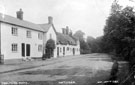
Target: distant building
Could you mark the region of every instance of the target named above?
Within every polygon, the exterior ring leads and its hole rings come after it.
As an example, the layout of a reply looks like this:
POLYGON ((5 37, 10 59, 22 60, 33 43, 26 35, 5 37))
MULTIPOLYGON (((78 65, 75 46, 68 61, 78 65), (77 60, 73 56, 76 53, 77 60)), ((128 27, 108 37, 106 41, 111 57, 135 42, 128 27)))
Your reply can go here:
MULTIPOLYGON (((4 18, 2 16, 4 15, 0 14, 0 54, 4 55, 4 59, 8 59, 25 58, 23 59, 27 58, 42 57, 43 53, 45 53, 45 48, 47 40, 52 39, 55 41, 56 47, 54 51, 54 53, 53 57, 57 58, 59 56, 73 55, 77 55, 80 54, 80 50, 79 41, 78 41, 71 36, 72 35, 64 34, 56 32, 56 30, 53 24, 53 19, 50 15, 48 18, 48 23, 42 24, 34 24, 34 23, 23 20, 23 12, 21 8, 18 12, 17 10, 17 18, 15 18, 11 16, 5 15, 4 18)), ((64 29, 63 31, 65 32, 64 29)))
POLYGON ((74 55, 79 55, 80 53, 80 45, 79 40, 75 39, 72 35, 71 33, 73 32, 69 32, 69 28, 67 27, 62 29, 63 33, 57 33, 57 56, 61 56, 74 55))

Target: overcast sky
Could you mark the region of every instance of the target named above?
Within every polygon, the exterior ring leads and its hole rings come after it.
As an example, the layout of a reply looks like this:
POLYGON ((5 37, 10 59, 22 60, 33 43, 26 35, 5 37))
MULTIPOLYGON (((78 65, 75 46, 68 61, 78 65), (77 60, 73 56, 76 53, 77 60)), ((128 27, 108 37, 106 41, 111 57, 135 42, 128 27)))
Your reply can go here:
MULTIPOLYGON (((0 0, 0 12, 3 8, 2 9, 3 5, 5 9, 5 14, 7 14, 16 17, 16 11, 18 11, 21 7, 24 13, 24 20, 26 20, 37 24, 46 23, 48 22, 48 16, 52 16, 53 18, 53 20, 56 30, 61 32, 61 28, 68 26, 73 30, 73 33, 78 30, 82 30, 86 35, 86 36, 90 36, 97 37, 103 35, 103 30, 105 23, 105 21, 109 14, 111 5, 113 0, 0 0)), ((129 3, 124 1, 128 1, 126 0, 121 0, 123 3, 123 1, 126 2, 121 4, 129 3)))

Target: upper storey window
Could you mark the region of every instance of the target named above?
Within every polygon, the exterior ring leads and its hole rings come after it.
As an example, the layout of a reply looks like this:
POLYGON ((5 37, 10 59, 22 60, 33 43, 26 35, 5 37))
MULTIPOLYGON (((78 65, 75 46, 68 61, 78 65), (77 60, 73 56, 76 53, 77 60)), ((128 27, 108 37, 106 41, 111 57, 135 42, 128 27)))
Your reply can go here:
POLYGON ((17 36, 18 34, 18 28, 16 27, 12 27, 11 30, 12 28, 11 32, 12 30, 12 35, 13 35, 17 36))

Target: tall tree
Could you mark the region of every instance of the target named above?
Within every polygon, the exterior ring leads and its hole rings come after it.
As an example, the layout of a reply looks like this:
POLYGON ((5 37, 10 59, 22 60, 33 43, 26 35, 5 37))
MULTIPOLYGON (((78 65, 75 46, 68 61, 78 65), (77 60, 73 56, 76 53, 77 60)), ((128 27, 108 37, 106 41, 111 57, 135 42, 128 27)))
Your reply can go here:
POLYGON ((108 47, 110 44, 111 48, 111 52, 113 50, 115 50, 116 54, 119 54, 119 56, 123 56, 127 61, 131 55, 130 54, 131 50, 134 48, 133 44, 135 43, 134 41, 135 31, 134 27, 135 29, 135 14, 133 10, 133 8, 128 6, 128 7, 125 8, 121 10, 117 11, 117 10, 113 13, 111 13, 106 22, 106 25, 104 29, 104 39, 103 39, 106 44, 107 42, 108 47))
POLYGON ((85 54, 90 53, 90 49, 88 44, 85 40, 84 37, 85 33, 80 30, 78 30, 73 36, 77 38, 78 40, 79 38, 80 44, 81 54, 85 54))
POLYGON ((80 30, 76 31, 76 32, 73 36, 80 40, 84 40, 84 37, 85 33, 80 30))

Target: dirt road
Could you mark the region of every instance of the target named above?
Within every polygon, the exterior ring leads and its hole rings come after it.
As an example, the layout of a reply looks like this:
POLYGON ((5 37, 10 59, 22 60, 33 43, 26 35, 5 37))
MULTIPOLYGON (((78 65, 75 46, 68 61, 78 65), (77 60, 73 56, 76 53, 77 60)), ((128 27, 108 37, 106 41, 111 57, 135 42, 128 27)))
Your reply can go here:
MULTIPOLYGON (((68 58, 61 58, 57 59, 59 60, 55 63, 34 68, 21 70, 7 73, 0 74, 0 78, 1 84, 7 83, 7 85, 11 83, 16 84, 23 85, 27 84, 28 85, 100 85, 102 84, 97 84, 101 81, 105 80, 109 77, 109 73, 112 65, 111 59, 109 58, 107 54, 89 54, 89 55, 71 56, 68 58), (58 61, 62 61, 60 62, 58 62, 58 61)), ((54 62, 52 61, 51 61, 49 62, 54 62)), ((36 63, 38 63, 37 61, 36 63)))

